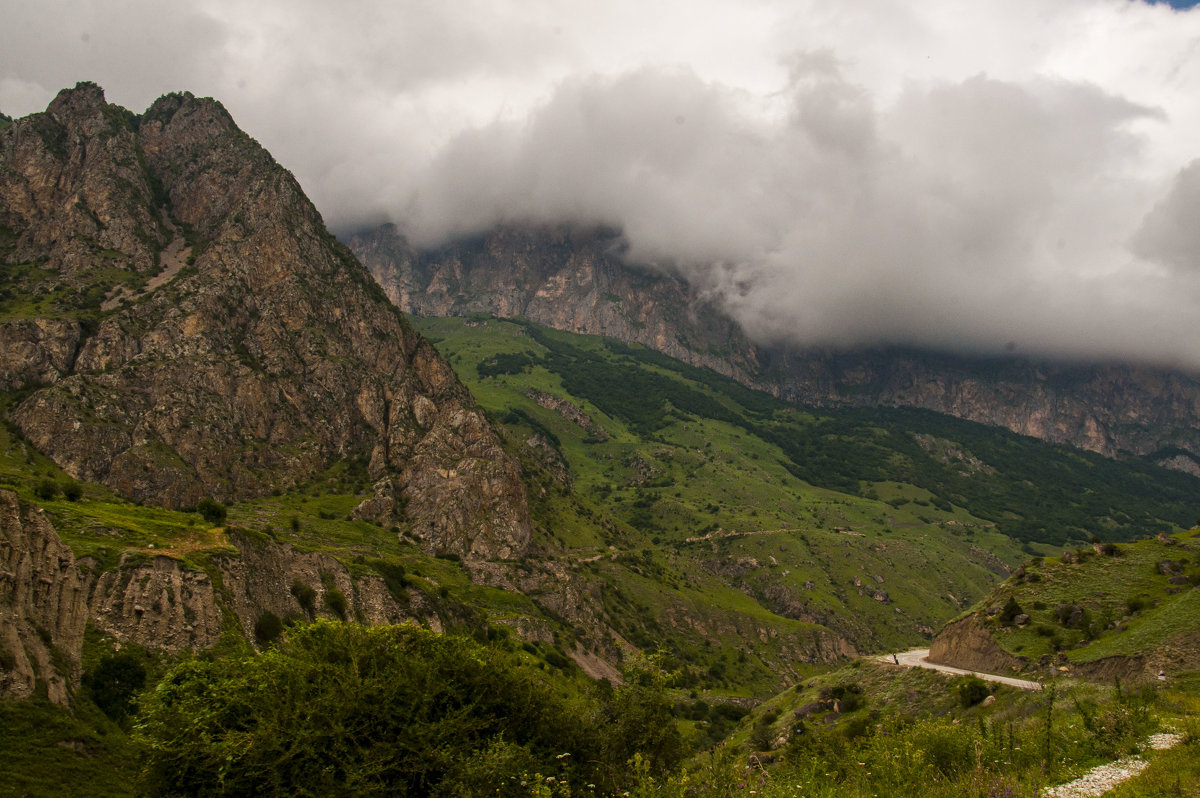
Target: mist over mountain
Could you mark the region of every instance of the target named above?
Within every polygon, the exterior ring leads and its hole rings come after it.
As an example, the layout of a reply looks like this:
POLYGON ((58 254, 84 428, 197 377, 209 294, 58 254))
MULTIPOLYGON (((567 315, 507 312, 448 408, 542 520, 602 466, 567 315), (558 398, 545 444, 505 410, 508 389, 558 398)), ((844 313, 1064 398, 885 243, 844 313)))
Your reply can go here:
POLYGON ((0 37, 0 107, 17 116, 45 106, 57 88, 85 76, 98 78, 116 100, 136 109, 180 85, 221 98, 251 133, 291 166, 334 230, 345 233, 390 220, 422 248, 511 223, 605 225, 621 229, 634 261, 686 279, 760 343, 817 346, 906 345, 961 352, 1133 361, 1189 368, 1200 366, 1196 232, 1200 70, 1193 52, 1200 14, 1162 4, 1113 0, 953 3, 904 0, 833 7, 819 2, 658 4, 653 15, 631 1, 590 9, 552 2, 529 7, 479 2, 438 7, 362 3, 347 11, 312 2, 257 4, 255 10, 218 0, 178 8, 136 3, 101 13, 73 0, 12 8, 0 37))
POLYGON ((1140 456, 1194 474, 1200 470, 1200 379, 1194 373, 1160 367, 1106 362, 1074 362, 1029 356, 1016 350, 991 355, 948 353, 929 348, 893 346, 817 347, 789 343, 761 344, 723 306, 721 299, 678 274, 664 274, 648 265, 633 263, 622 236, 612 229, 584 229, 568 226, 506 226, 427 250, 413 246, 393 225, 362 231, 346 241, 399 308, 421 316, 458 316, 479 313, 525 318, 567 331, 602 335, 644 345, 694 365, 703 366, 791 401, 818 406, 919 407, 1005 428, 1048 441, 1066 443, 1112 457, 1140 456))

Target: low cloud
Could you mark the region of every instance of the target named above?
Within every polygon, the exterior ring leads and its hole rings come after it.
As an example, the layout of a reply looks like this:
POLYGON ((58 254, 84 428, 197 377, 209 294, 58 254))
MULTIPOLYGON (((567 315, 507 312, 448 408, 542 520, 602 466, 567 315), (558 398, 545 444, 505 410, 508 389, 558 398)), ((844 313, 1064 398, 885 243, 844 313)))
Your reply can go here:
POLYGON ((631 258, 681 273, 712 294, 758 338, 812 344, 849 345, 886 342, 993 351, 1006 347, 1044 354, 1190 360, 1190 344, 1160 330, 1154 320, 1167 308, 1195 322, 1193 283, 1169 278, 1156 262, 1200 253, 1188 214, 1176 206, 1195 207, 1195 180, 1180 183, 1152 218, 1163 217, 1136 257, 1127 246, 1154 186, 1132 175, 1144 145, 1130 128, 1163 115, 1087 84, 1041 80, 1018 84, 976 76, 960 82, 908 87, 889 108, 875 108, 865 90, 845 79, 830 53, 796 57, 787 89, 768 102, 679 69, 646 69, 614 78, 570 81, 524 121, 495 123, 455 137, 419 177, 399 219, 416 242, 427 244, 501 223, 564 218, 619 226, 627 233, 631 258))
POLYGON ((563 221, 620 226, 633 258, 688 276, 761 339, 840 345, 891 342, 959 349, 1141 359, 1200 367, 1200 240, 1194 220, 1200 207, 1200 13, 1127 0, 892 0, 842 5, 810 0, 663 0, 652 7, 626 0, 585 7, 559 0, 359 1, 335 6, 313 0, 202 0, 186 5, 133 0, 98 10, 86 0, 47 0, 8 9, 0 35, 0 109, 19 115, 43 108, 57 90, 85 78, 102 84, 111 100, 139 111, 164 91, 187 90, 221 99, 242 126, 294 172, 333 228, 344 232, 390 219, 423 245, 506 222, 563 221))

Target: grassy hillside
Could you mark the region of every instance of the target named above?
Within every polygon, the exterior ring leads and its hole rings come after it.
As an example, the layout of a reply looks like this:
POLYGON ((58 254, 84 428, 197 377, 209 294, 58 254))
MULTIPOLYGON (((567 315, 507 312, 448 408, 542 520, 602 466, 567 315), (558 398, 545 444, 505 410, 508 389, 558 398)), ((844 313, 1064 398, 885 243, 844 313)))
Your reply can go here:
POLYGON ((1064 551, 1061 557, 1035 558, 1021 568, 972 612, 1005 650, 1044 668, 1081 667, 1086 673, 1110 658, 1136 659, 1148 673, 1164 668, 1173 674, 1200 666, 1200 528, 1183 533, 1118 545, 1105 544, 1064 551), (1008 612, 1003 612, 1011 600, 1018 613, 1008 612))
MULTIPOLYGON (((478 318, 417 320, 419 328, 438 343, 483 404, 509 423, 536 418, 544 425, 548 418, 516 396, 531 388, 548 391, 604 417, 614 440, 610 449, 558 422, 554 430, 567 432, 561 442, 575 455, 571 462, 584 488, 600 489, 629 483, 628 474, 609 455, 630 439, 658 441, 698 453, 699 463, 685 460, 672 473, 641 480, 640 487, 650 487, 700 464, 713 450, 752 460, 743 469, 761 466, 785 488, 801 484, 881 500, 919 515, 926 506, 948 512, 960 507, 1014 539, 1054 544, 1091 539, 1126 540, 1193 522, 1200 480, 1139 461, 1123 462, 926 411, 888 408, 804 411, 705 370, 691 367, 650 350, 596 337, 574 336, 525 323, 478 318), (916 493, 897 492, 896 482, 919 489, 916 493), (590 448, 571 446, 580 440, 590 448)), ((744 493, 727 495, 733 500, 763 498, 744 493)))
MULTIPOLYGON (((129 503, 99 485, 76 483, 7 427, 0 428, 0 485, 41 506, 72 550, 106 571, 125 559, 164 554, 211 574, 213 555, 232 552, 231 535, 253 535, 336 556, 355 573, 383 575, 390 588, 418 590, 449 633, 472 636, 552 677, 566 693, 587 691, 590 682, 575 659, 581 652, 647 650, 670 679, 677 723, 692 748, 711 746, 732 733, 730 750, 771 748, 789 736, 797 711, 855 687, 866 700, 813 728, 816 749, 789 748, 811 789, 823 789, 817 769, 850 766, 847 757, 893 751, 872 730, 913 726, 916 739, 945 743, 940 717, 956 711, 957 688, 928 673, 898 673, 869 663, 827 673, 831 664, 857 652, 896 650, 920 642, 1004 580, 1010 566, 1039 554, 978 610, 1013 596, 1033 618, 1024 629, 997 628, 1002 646, 1034 658, 1060 648, 1070 664, 1141 651, 1150 641, 1175 640, 1198 624, 1193 584, 1200 564, 1191 532, 1170 545, 1154 540, 1118 544, 1077 564, 1046 556, 1094 537, 1120 540, 1189 523, 1196 480, 1134 463, 1119 463, 935 415, 909 411, 815 412, 788 405, 644 350, 495 319, 419 321, 504 433, 506 447, 521 459, 531 500, 535 543, 526 560, 495 565, 509 582, 483 579, 473 565, 424 553, 401 527, 387 529, 349 517, 371 489, 362 463, 340 463, 298 490, 231 505, 223 519, 129 503), (1060 605, 1080 605, 1094 621, 1113 625, 1087 633, 1057 621, 1060 605), (567 592, 591 598, 604 625, 574 615, 561 597, 567 592), (522 641, 515 628, 539 628, 542 642, 522 641), (746 708, 775 695, 749 715, 746 708)), ((137 755, 119 726, 100 714, 84 689, 76 718, 39 703, 6 707, 7 728, 41 727, 36 747, 66 752, 53 778, 39 760, 15 758, 19 789, 49 795, 91 765, 102 772, 95 791, 108 794, 130 777, 137 755)), ((87 675, 114 654, 113 641, 89 629, 83 658, 87 675)), ((251 656, 251 646, 234 632, 213 657, 251 656)), ((175 661, 133 651, 146 665, 149 685, 175 661)), ((1038 710, 1001 694, 1004 718, 1038 710)), ((5 751, 27 751, 22 733, 0 736, 5 751)), ((720 766, 744 779, 740 754, 720 766)), ((943 774, 948 795, 959 783, 943 774)), ((1094 754, 1075 752, 1075 766, 1094 754)), ((674 783, 686 790, 687 770, 674 783)))

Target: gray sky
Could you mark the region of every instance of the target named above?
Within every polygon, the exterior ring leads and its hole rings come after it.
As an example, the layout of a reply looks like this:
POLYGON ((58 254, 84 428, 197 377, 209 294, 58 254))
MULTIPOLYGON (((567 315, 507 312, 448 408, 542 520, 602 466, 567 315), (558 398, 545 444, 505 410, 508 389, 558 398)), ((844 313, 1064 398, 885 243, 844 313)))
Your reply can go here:
POLYGON ((424 245, 505 221, 570 220, 621 225, 636 256, 684 274, 713 294, 757 336, 826 344, 893 342, 997 351, 1140 358, 1200 368, 1200 13, 1129 0, 663 0, 510 0, 414 0, 331 3, 325 0, 0 1, 0 109, 14 117, 43 109, 59 89, 87 79, 104 86, 109 100, 139 112, 165 91, 186 90, 219 98, 243 127, 292 170, 337 232, 390 219, 424 245))

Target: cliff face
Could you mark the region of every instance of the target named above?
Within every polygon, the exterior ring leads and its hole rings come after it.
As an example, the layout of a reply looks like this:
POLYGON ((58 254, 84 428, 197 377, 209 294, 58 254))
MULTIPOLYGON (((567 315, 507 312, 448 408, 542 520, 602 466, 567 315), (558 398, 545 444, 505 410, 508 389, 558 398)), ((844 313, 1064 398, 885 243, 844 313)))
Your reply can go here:
POLYGON ((39 509, 19 501, 12 491, 0 490, 0 697, 30 698, 43 684, 47 699, 59 705, 69 702, 71 688, 80 678, 80 654, 87 617, 87 590, 69 548, 64 545, 39 509))
POLYGON ((1066 365, 1011 357, 969 358, 911 350, 860 350, 840 352, 752 345, 735 322, 682 279, 623 262, 617 233, 550 228, 501 229, 430 251, 417 251, 390 225, 351 236, 349 244, 399 308, 418 315, 439 316, 485 312, 504 317, 521 315, 546 326, 640 343, 691 364, 704 366, 791 401, 822 406, 902 406, 928 409, 1112 456, 1122 453, 1152 456, 1164 465, 1200 475, 1200 376, 1163 369, 1110 364, 1066 365))
POLYGON ((757 368, 756 351, 737 325, 683 280, 648 269, 631 268, 623 262, 620 235, 608 230, 579 230, 568 227, 504 228, 427 252, 415 251, 391 224, 350 237, 348 244, 395 304, 404 311, 423 316, 452 316, 483 312, 502 317, 523 316, 536 323, 576 333, 602 335, 648 346, 689 364, 708 367, 722 374, 750 381, 757 368))
POLYGON ((447 364, 403 320, 348 251, 333 239, 291 175, 237 127, 219 103, 185 94, 164 96, 139 118, 106 102, 98 86, 82 84, 60 94, 44 113, 18 120, 0 134, 0 259, 6 272, 0 308, 0 389, 35 389, 10 415, 27 439, 76 478, 105 483, 126 497, 173 507, 192 506, 203 496, 232 501, 302 484, 338 460, 363 462, 378 488, 358 515, 408 526, 428 548, 484 557, 520 555, 529 541, 528 511, 518 469, 447 364))
POLYGON ((376 624, 416 620, 440 631, 443 622, 421 592, 412 586, 395 596, 380 576, 352 574, 345 565, 327 554, 298 552, 291 546, 246 534, 232 533, 233 552, 215 556, 213 576, 170 557, 127 552, 115 569, 99 573, 88 558, 77 561, 39 509, 21 501, 12 491, 0 490, 0 697, 27 699, 43 689, 48 700, 61 705, 69 704, 80 679, 84 626, 89 623, 119 644, 133 643, 151 650, 196 651, 214 646, 228 630, 253 642, 258 619, 268 611, 283 619, 325 616, 376 624), (301 602, 301 587, 312 591, 307 603, 301 602))

